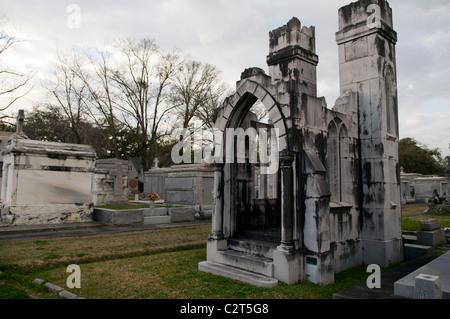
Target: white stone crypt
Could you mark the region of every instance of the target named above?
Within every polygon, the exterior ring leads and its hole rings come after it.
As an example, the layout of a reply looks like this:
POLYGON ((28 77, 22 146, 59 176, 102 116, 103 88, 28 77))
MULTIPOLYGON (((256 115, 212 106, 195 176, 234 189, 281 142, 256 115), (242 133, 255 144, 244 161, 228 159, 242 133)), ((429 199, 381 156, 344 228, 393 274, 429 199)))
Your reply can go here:
POLYGON ((263 193, 255 199, 254 184, 255 164, 215 164, 214 207, 212 221, 212 232, 207 241, 207 260, 199 264, 199 270, 237 279, 261 286, 273 286, 279 283, 293 284, 308 280, 317 283, 328 284, 333 282, 335 273, 363 264, 376 264, 383 267, 403 260, 400 201, 400 170, 398 154, 398 116, 396 60, 395 49, 397 35, 393 28, 392 10, 386 0, 361 0, 343 7, 339 11, 339 30, 336 35, 339 53, 341 95, 332 109, 328 109, 324 98, 317 96, 317 79, 316 70, 319 60, 316 54, 314 27, 303 27, 296 17, 286 25, 270 32, 270 51, 267 59, 269 75, 259 68, 245 69, 236 85, 236 93, 228 98, 216 115, 215 127, 223 132, 228 128, 258 127, 249 110, 259 100, 268 111, 270 123, 279 130, 278 144, 280 168, 270 179, 275 180, 277 191, 268 198, 263 193))

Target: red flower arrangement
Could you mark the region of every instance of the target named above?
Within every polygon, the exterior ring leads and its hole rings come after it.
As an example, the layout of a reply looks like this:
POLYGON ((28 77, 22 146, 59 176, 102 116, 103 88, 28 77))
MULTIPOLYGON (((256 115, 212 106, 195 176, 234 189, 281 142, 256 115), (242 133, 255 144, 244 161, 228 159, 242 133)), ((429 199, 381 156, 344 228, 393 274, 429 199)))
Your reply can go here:
POLYGON ((157 193, 150 193, 148 196, 148 197, 151 201, 155 201, 159 199, 157 198, 159 198, 157 193))

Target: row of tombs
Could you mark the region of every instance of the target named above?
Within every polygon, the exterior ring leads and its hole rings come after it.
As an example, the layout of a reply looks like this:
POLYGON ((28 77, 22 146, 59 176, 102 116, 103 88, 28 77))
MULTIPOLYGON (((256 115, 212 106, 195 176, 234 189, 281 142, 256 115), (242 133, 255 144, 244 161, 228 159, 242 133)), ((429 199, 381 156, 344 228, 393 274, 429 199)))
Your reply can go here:
MULTIPOLYGON (((339 9, 339 30, 336 34, 339 54, 341 96, 332 109, 327 108, 325 99, 317 96, 317 67, 319 59, 315 51, 315 27, 302 27, 298 18, 293 18, 284 26, 270 32, 270 44, 267 59, 269 74, 258 68, 251 68, 244 71, 236 85, 236 93, 228 98, 215 115, 215 128, 222 133, 229 129, 251 132, 250 128, 276 128, 276 149, 277 171, 267 174, 265 164, 252 162, 249 138, 244 144, 245 149, 237 149, 237 143, 231 143, 237 136, 227 136, 215 148, 230 161, 217 161, 211 165, 188 166, 184 165, 168 169, 154 168, 145 174, 145 192, 162 193, 166 201, 201 206, 200 210, 212 210, 211 234, 207 240, 207 260, 198 264, 200 270, 234 278, 263 286, 275 286, 279 282, 293 284, 307 280, 323 284, 333 283, 335 273, 363 264, 376 264, 383 267, 404 260, 401 226, 401 210, 400 171, 398 155, 398 113, 395 47, 397 35, 393 29, 392 10, 386 0, 361 0, 339 9), (366 7, 376 4, 379 9, 380 24, 375 27, 367 23, 370 14, 366 7), (264 124, 250 111, 258 103, 264 106, 268 119, 264 124)), ((12 224, 60 221, 58 222, 92 221, 93 197, 96 188, 95 153, 90 146, 42 142, 24 139, 18 124, 18 132, 3 152, 2 221, 12 224)), ((115 192, 118 201, 124 195, 118 181, 115 192)), ((121 175, 119 166, 108 173, 116 178, 121 175)))

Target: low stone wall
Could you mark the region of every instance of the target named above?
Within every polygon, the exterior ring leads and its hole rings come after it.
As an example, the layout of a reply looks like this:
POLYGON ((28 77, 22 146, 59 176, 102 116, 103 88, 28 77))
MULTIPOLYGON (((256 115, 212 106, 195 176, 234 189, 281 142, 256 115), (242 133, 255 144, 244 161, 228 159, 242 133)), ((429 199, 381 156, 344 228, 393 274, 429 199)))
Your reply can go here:
POLYGON ((185 207, 181 208, 169 208, 169 216, 171 216, 171 222, 181 222, 194 221, 195 219, 195 212, 193 207, 185 207))
POLYGON ((143 209, 116 210, 101 208, 94 208, 94 221, 101 221, 109 224, 116 225, 136 225, 143 224, 143 209))
POLYGON ((146 217, 156 217, 167 216, 166 221, 169 222, 187 222, 195 220, 195 212, 194 207, 188 206, 184 207, 178 207, 168 208, 164 207, 158 208, 146 208, 122 210, 115 210, 103 208, 95 208, 93 216, 94 221, 101 221, 109 224, 121 226, 130 225, 143 225, 146 217))
POLYGON ((92 222, 94 209, 92 204, 54 204, 52 205, 33 205, 11 206, 6 206, 1 209, 1 220, 3 225, 19 226, 28 225, 51 224, 77 223, 84 222, 92 222))

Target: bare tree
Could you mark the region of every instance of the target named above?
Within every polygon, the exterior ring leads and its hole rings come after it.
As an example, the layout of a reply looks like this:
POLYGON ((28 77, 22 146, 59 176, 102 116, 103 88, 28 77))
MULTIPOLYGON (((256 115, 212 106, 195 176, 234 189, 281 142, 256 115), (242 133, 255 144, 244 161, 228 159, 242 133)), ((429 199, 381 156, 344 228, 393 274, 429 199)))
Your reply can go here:
POLYGON ((87 90, 89 95, 86 100, 87 106, 86 111, 89 116, 95 123, 99 127, 103 128, 110 135, 112 151, 116 158, 122 158, 119 150, 120 138, 118 132, 122 124, 118 117, 117 112, 116 96, 112 84, 112 71, 109 61, 107 50, 99 51, 96 56, 87 55, 84 57, 88 59, 89 70, 86 70, 85 63, 76 63, 73 67, 73 71, 82 82, 87 90))
POLYGON ((83 122, 86 112, 86 103, 88 96, 88 90, 85 84, 81 81, 71 66, 71 61, 59 55, 57 69, 55 76, 56 79, 54 87, 49 90, 55 99, 55 103, 50 103, 48 107, 50 110, 58 108, 67 119, 74 137, 73 143, 82 143, 81 132, 81 123, 83 122))
POLYGON ((159 147, 166 142, 165 138, 175 127, 176 117, 183 119, 183 125, 187 128, 193 118, 201 120, 203 125, 212 126, 214 111, 220 104, 226 86, 219 81, 219 72, 214 66, 193 61, 185 61, 178 50, 167 53, 159 50, 152 39, 145 38, 140 40, 128 39, 120 41, 112 51, 102 50, 85 55, 76 54, 60 57, 56 75, 56 83, 50 90, 56 102, 51 106, 61 110, 78 140, 73 142, 79 143, 82 139, 80 132, 81 124, 87 122, 87 118, 91 119, 97 127, 108 133, 110 140, 111 150, 115 157, 141 157, 144 169, 149 169, 154 158, 158 152, 159 147))
POLYGON ((221 98, 227 87, 219 80, 220 71, 214 66, 191 60, 187 60, 179 68, 175 77, 171 93, 171 100, 177 111, 178 116, 182 119, 183 128, 188 128, 192 119, 196 117, 201 120, 203 125, 211 126, 214 110, 219 106, 221 98))
MULTIPOLYGON (((33 73, 21 74, 23 73, 12 71, 7 67, 0 64, 0 97, 4 97, 11 96, 11 100, 1 107, 0 105, 0 113, 6 110, 18 100, 23 97, 31 91, 32 87, 25 91, 21 90, 25 88, 34 75, 33 73)), ((9 34, 3 24, 0 27, 0 55, 4 54, 4 53, 19 41, 15 36, 9 34)), ((7 118, 9 116, 2 115, 0 118, 1 119, 7 118)), ((4 19, 4 17, 0 17, 0 19, 4 19)))
POLYGON ((139 41, 128 39, 121 44, 119 48, 125 58, 125 62, 120 69, 115 70, 112 77, 119 91, 118 97, 120 101, 119 106, 124 115, 124 120, 130 129, 134 129, 135 134, 135 138, 139 146, 139 154, 143 161, 144 170, 150 168, 152 157, 150 150, 155 143, 159 136, 160 123, 171 109, 165 102, 166 98, 166 90, 171 83, 170 79, 174 76, 180 59, 177 51, 169 54, 160 54, 157 47, 152 39, 145 38, 139 41))

